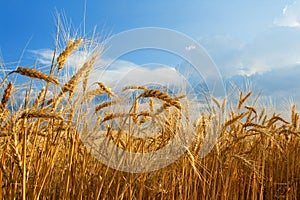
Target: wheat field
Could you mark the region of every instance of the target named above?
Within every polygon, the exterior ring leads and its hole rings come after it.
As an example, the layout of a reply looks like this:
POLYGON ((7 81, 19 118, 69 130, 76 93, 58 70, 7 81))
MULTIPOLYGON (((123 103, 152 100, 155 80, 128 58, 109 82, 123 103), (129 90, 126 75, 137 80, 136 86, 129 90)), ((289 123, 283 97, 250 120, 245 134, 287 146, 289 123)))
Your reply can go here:
POLYGON ((240 93, 238 102, 225 112, 227 105, 226 98, 223 102, 213 98, 210 112, 200 113, 197 122, 183 123, 181 119, 187 117, 184 111, 189 102, 185 95, 172 95, 158 89, 149 88, 143 85, 133 85, 124 87, 122 92, 131 91, 137 95, 131 96, 119 96, 108 86, 101 82, 92 83, 96 87, 90 88, 87 80, 96 60, 101 56, 101 48, 92 51, 85 63, 64 83, 62 72, 69 56, 80 50, 89 40, 82 38, 68 40, 64 48, 55 50, 52 63, 46 72, 30 67, 18 66, 3 79, 1 85, 0 130, 0 199, 201 199, 300 199, 300 139, 299 116, 295 105, 290 105, 291 111, 290 118, 284 118, 278 113, 267 113, 264 108, 259 108, 248 100, 253 93, 240 93), (172 163, 161 169, 140 173, 126 172, 109 167, 96 158, 83 141, 84 133, 91 129, 90 116, 94 116, 96 120, 93 126, 103 137, 107 138, 119 147, 129 152, 147 153, 155 151, 165 146, 177 136, 179 130, 193 125, 195 137, 184 153, 172 163), (220 134, 216 143, 210 152, 202 158, 199 156, 205 138, 216 123, 220 129, 220 134), (13 76, 26 78, 28 84, 22 86, 26 92, 22 99, 21 103, 17 103, 18 93, 20 87, 11 81, 13 76), (140 138, 127 133, 137 132, 141 130, 155 132, 154 137, 140 138), (44 85, 38 91, 34 90, 33 83, 44 85), (97 96, 106 96, 106 100, 97 102, 97 96), (88 106, 92 100, 97 106, 90 110, 88 106), (216 118, 224 114, 224 122, 220 123, 216 118), (131 109, 120 109, 127 106, 131 109), (37 93, 33 98, 32 93, 37 93), (51 92, 52 96, 47 95, 51 92))

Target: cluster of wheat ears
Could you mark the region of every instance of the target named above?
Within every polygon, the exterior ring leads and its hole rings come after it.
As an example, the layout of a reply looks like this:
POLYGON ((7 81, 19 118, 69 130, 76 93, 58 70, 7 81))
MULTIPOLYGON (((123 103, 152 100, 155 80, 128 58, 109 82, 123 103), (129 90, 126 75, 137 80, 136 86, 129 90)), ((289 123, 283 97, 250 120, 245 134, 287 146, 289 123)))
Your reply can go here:
POLYGON ((257 109, 254 104, 247 105, 248 100, 252 93, 241 94, 237 106, 232 108, 221 125, 220 133, 217 143, 204 158, 199 157, 204 138, 216 121, 216 117, 225 113, 226 99, 221 103, 212 97, 211 112, 201 114, 195 126, 194 139, 186 149, 185 153, 168 166, 158 170, 142 173, 131 173, 111 168, 95 158, 81 140, 80 134, 90 129, 91 124, 88 117, 88 105, 97 95, 108 96, 106 101, 96 102, 91 114, 97 118, 95 126, 100 133, 118 146, 129 152, 145 153, 155 151, 167 145, 184 126, 193 126, 182 122, 181 118, 188 118, 188 113, 184 112, 190 101, 183 95, 174 96, 158 89, 148 88, 144 86, 125 86, 122 92, 133 91, 134 96, 116 97, 111 88, 99 81, 92 90, 88 85, 89 74, 102 51, 94 51, 87 60, 65 84, 60 81, 61 73, 69 56, 80 49, 86 39, 81 38, 76 40, 71 40, 57 57, 55 49, 52 63, 47 74, 34 68, 18 67, 4 78, 1 83, 2 95, 0 111, 0 199, 118 199, 300 199, 300 140, 299 117, 295 105, 292 105, 291 120, 284 119, 278 114, 269 114, 263 109, 257 109), (22 105, 15 104, 16 90, 14 84, 9 81, 12 75, 28 77, 30 81, 27 86, 22 105), (36 80, 45 86, 32 98, 33 84, 36 80), (141 138, 128 133, 150 131, 156 133, 146 138, 141 138), (50 89, 53 95, 48 97, 50 89), (122 111, 122 107, 130 107, 122 111), (118 109, 107 109, 113 107, 118 109))

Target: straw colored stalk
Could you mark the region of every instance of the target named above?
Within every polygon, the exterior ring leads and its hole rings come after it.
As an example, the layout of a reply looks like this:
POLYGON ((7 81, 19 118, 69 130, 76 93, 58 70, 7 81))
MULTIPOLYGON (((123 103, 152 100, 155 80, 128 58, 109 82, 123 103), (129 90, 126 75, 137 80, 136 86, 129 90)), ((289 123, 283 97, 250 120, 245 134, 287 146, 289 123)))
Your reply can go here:
POLYGON ((134 113, 133 117, 133 121, 136 125, 138 122, 138 115, 137 115, 139 107, 139 102, 137 98, 134 102, 133 109, 133 115, 134 113))

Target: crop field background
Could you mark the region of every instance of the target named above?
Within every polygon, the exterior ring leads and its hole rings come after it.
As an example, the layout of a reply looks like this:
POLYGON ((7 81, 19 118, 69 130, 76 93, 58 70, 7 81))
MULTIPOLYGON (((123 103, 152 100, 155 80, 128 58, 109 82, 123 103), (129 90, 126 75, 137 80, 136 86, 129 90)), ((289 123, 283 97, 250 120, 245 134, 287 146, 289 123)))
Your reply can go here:
MULTIPOLYGON (((242 92, 233 90, 239 98, 234 104, 227 98, 220 100, 212 98, 207 110, 199 113, 196 121, 189 120, 186 109, 189 105, 189 100, 184 93, 170 94, 158 88, 150 88, 144 85, 129 85, 122 88, 123 93, 130 91, 131 96, 118 94, 102 82, 92 83, 93 87, 89 87, 88 78, 96 60, 100 57, 103 50, 102 45, 89 50, 84 64, 64 82, 65 77, 62 72, 68 58, 90 45, 92 39, 76 38, 67 40, 62 48, 55 48, 52 65, 43 70, 20 66, 8 73, 3 73, 1 87, 0 126, 0 199, 156 199, 300 199, 300 137, 299 114, 295 105, 291 105, 290 117, 283 118, 279 113, 273 113, 258 105, 259 99, 253 96, 251 91, 242 92), (184 127, 193 129, 194 139, 181 156, 168 166, 155 170, 142 173, 131 173, 109 167, 96 158, 93 149, 87 147, 83 141, 92 141, 97 146, 106 148, 105 143, 98 142, 89 134, 92 129, 119 147, 129 152, 144 153, 155 151, 167 145, 184 127), (205 143, 204 138, 210 135, 216 127, 220 132, 217 142, 209 153, 201 159, 201 148, 205 143), (133 134, 141 131, 152 132, 153 136, 145 138, 138 138, 133 134), (26 85, 19 85, 13 82, 13 77, 20 77, 26 79, 26 85), (88 107, 92 101, 96 105, 92 108, 88 107), (25 91, 20 99, 20 90, 25 91), (91 122, 90 117, 94 117, 95 121, 91 122), (42 86, 37 90, 36 84, 42 86), (224 120, 220 120, 221 115, 224 120)), ((121 166, 126 162, 121 156, 119 161, 121 166)))

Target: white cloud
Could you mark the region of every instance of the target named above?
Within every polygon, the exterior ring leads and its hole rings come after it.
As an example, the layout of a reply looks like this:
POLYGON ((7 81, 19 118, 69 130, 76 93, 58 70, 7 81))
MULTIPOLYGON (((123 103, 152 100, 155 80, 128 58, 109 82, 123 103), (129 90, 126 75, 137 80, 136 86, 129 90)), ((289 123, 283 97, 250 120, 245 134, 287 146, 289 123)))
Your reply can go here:
MULTIPOLYGON (((159 64, 149 64, 141 66, 131 62, 124 60, 112 60, 108 58, 103 58, 100 56, 90 74, 88 84, 91 85, 96 82, 103 82, 111 87, 115 87, 127 85, 145 85, 150 83, 154 83, 167 86, 170 85, 182 86, 185 82, 184 78, 177 72, 175 68, 159 64)), ((75 73, 76 69, 84 64, 89 56, 84 52, 79 52, 71 55, 67 60, 65 68, 66 72, 64 77, 62 81, 65 82, 75 73)), ((52 60, 53 51, 48 49, 43 49, 39 50, 35 50, 29 51, 34 54, 39 63, 45 65, 50 65, 52 60)))
POLYGON ((300 27, 300 4, 295 1, 291 4, 287 5, 284 7, 280 16, 274 19, 273 24, 277 26, 290 27, 300 27))
POLYGON ((39 64, 46 65, 51 65, 51 63, 53 56, 53 50, 47 49, 40 49, 38 50, 29 50, 29 53, 33 54, 36 59, 36 60, 39 64))
POLYGON ((234 38, 226 36, 211 36, 202 38, 199 40, 200 44, 204 46, 225 78, 231 77, 235 75, 245 75, 249 76, 255 74, 260 74, 277 69, 281 69, 298 64, 300 59, 300 29, 296 29, 287 27, 272 27, 264 31, 257 35, 257 36, 247 43, 243 43, 234 38))
MULTIPOLYGON (((166 86, 176 86, 181 87, 185 85, 185 80, 183 76, 172 67, 158 64, 149 64, 141 66, 135 64, 127 61, 121 60, 116 61, 110 66, 104 69, 102 65, 97 62, 95 67, 92 72, 90 76, 90 83, 96 82, 98 81, 103 82, 111 87, 118 89, 122 88, 127 85, 147 85, 152 84, 166 86)), ((98 61, 103 63, 101 64, 107 64, 106 61, 98 61)))

